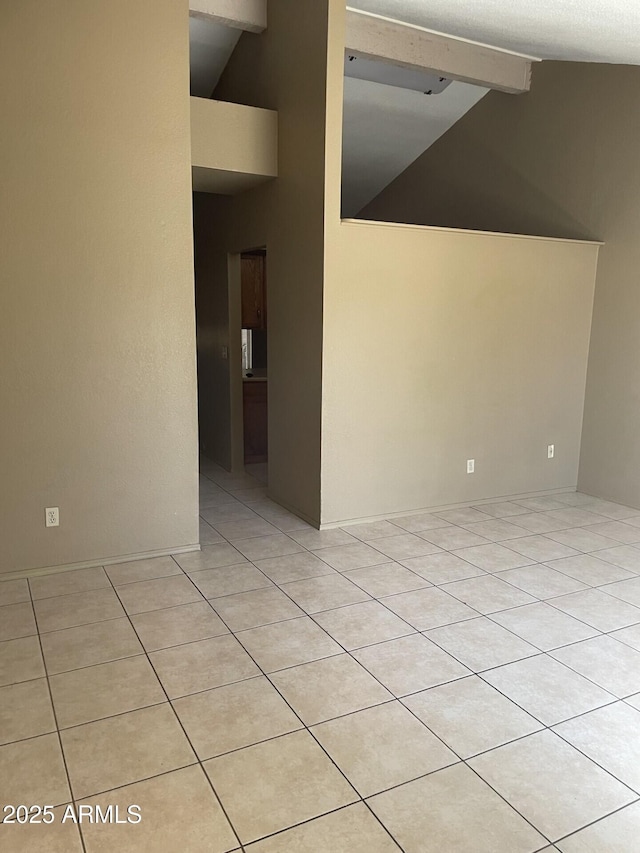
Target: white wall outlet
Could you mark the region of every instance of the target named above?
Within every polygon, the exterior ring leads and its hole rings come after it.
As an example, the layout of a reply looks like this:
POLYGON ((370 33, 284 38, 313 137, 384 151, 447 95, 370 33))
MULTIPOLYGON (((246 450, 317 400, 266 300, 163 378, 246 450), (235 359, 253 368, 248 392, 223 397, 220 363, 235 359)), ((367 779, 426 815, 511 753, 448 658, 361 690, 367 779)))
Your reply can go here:
POLYGON ((548 459, 550 459, 554 458, 555 454, 555 447, 553 444, 549 444, 547 450, 548 459))
POLYGON ((221 357, 224 361, 228 359, 228 346, 224 345, 221 348, 221 357))
POLYGON ((59 507, 50 507, 45 509, 45 523, 46 527, 59 527, 59 507))
POLYGON ((475 470, 475 461, 474 459, 470 459, 468 460, 467 461, 467 474, 473 474, 475 470))

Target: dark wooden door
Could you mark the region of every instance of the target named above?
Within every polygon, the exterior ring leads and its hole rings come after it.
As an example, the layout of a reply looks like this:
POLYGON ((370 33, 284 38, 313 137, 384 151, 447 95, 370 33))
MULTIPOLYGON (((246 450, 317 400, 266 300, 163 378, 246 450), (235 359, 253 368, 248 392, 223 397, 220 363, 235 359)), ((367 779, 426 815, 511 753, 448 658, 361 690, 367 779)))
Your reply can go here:
POLYGON ((242 329, 266 329, 266 267, 264 255, 256 254, 254 255, 241 255, 242 329))

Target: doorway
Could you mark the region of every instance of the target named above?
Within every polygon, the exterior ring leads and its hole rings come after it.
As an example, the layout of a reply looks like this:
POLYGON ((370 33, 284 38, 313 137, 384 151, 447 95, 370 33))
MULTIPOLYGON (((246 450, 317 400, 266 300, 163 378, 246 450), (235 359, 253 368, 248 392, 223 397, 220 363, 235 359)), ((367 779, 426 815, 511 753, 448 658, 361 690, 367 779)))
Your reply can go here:
POLYGON ((242 350, 242 395, 244 467, 264 483, 267 479, 268 449, 268 323, 267 300, 267 256, 265 248, 242 252, 240 260, 241 298, 241 315, 240 330, 242 350))

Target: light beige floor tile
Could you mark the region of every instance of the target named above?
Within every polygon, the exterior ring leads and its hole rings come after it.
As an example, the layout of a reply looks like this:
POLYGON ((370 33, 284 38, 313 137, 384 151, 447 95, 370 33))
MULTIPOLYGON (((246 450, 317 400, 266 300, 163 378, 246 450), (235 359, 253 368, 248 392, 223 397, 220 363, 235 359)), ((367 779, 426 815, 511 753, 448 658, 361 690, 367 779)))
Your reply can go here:
POLYGON ((270 535, 247 539, 235 542, 235 547, 248 559, 252 561, 256 561, 274 557, 279 557, 302 552, 303 548, 288 536, 282 533, 276 531, 276 535, 270 535))
POLYGON ((623 698, 640 691, 640 652, 607 636, 601 636, 555 650, 549 654, 591 680, 619 698, 623 698))
POLYGON ((431 513, 419 513, 414 515, 392 518, 393 524, 409 532, 416 533, 422 532, 428 530, 452 526, 451 523, 446 521, 431 513))
POLYGON ((612 539, 623 544, 633 544, 640 543, 640 529, 629 523, 613 521, 590 525, 587 530, 612 539))
POLYGON ((0 849, 17 853, 83 853, 83 849, 79 829, 69 818, 62 823, 65 813, 65 806, 59 806, 53 810, 53 823, 4 824, 0 823, 0 849))
POLYGON ((465 529, 480 536, 486 540, 493 542, 498 542, 513 539, 519 537, 525 537, 529 536, 530 531, 511 522, 506 521, 502 519, 491 519, 493 520, 464 525, 465 529))
POLYGON ((514 501, 519 505, 524 507, 531 511, 540 512, 546 512, 563 509, 565 505, 557 500, 554 496, 541 496, 514 501))
POLYGON ((634 850, 637 845, 640 834, 640 803, 636 802, 608 816, 557 843, 557 848, 564 853, 626 853, 634 850))
POLYGON ((493 614, 491 618, 496 622, 543 651, 548 651, 555 648, 577 642, 597 635, 597 631, 584 623, 563 612, 556 609, 548 604, 540 602, 493 614))
POLYGON ((71 797, 59 741, 57 734, 47 734, 42 736, 5 745, 0 747, 0 779, 2 779, 2 794, 3 804, 48 805, 53 806, 69 802, 71 797))
POLYGON ((440 551, 439 547, 420 536, 407 532, 397 535, 376 539, 369 543, 374 548, 393 560, 401 560, 413 557, 425 556, 440 551))
POLYGON ((132 622, 146 650, 151 651, 227 634, 229 630, 207 602, 201 601, 170 608, 143 613, 132 616, 132 622))
POLYGON ((552 599, 548 602, 554 607, 577 618, 600 631, 608 632, 640 622, 640 609, 597 589, 589 589, 552 599))
POLYGON ((223 523, 236 520, 256 519, 256 513, 246 505, 229 494, 223 499, 221 498, 212 502, 210 507, 200 507, 200 516, 208 523, 213 526, 219 523, 223 523))
POLYGON ((570 491, 557 494, 554 494, 553 499, 567 506, 586 506, 594 500, 592 497, 575 491, 570 491))
POLYGON ((538 649, 486 617, 474 619, 441 627, 427 632, 426 636, 473 671, 476 672, 538 654, 538 649))
POLYGON ((483 673, 483 678, 529 713, 548 726, 594 709, 612 702, 614 697, 609 693, 547 655, 542 655, 503 666, 483 673))
POLYGON ((126 816, 129 805, 134 803, 140 806, 141 821, 137 824, 93 823, 82 827, 88 853, 140 853, 147 850, 156 853, 174 853, 179 850, 191 853, 224 853, 238 847, 238 842, 201 768, 188 767, 121 788, 98 797, 84 800, 82 804, 99 805, 104 811, 109 805, 117 806, 120 817, 126 816))
POLYGON ((51 690, 59 728, 65 728, 111 716, 166 701, 165 694, 146 656, 140 655, 67 672, 50 677, 51 690))
POLYGON ((552 732, 543 731, 498 748, 470 760, 471 767, 550 840, 554 841, 629 803, 635 796, 630 790, 552 732))
POLYGON ((640 710, 640 693, 633 696, 627 697, 625 700, 629 705, 639 710, 640 710))
POLYGON ((0 607, 0 641, 20 638, 35 635, 37 632, 32 606, 30 602, 25 602, 7 605, 0 607))
POLYGON ((441 584, 472 577, 483 575, 483 570, 454 555, 447 552, 441 552, 436 554, 401 561, 404 566, 434 584, 441 584))
POLYGON ((618 640, 635 649, 640 651, 640 624, 636 624, 613 632, 609 635, 614 639, 618 640))
POLYGON ((232 631, 240 631, 255 627, 289 619, 304 616, 303 612, 285 593, 274 587, 211 599, 211 604, 232 631))
POLYGON ((400 638, 351 652, 354 657, 397 697, 406 695, 471 674, 469 670, 425 637, 419 634, 400 638))
POLYGON ((376 815, 398 841, 405 853, 422 853, 429 850, 456 853, 532 853, 544 845, 545 839, 466 766, 458 764, 371 798, 368 803, 376 815))
POLYGON ((551 568, 564 573, 590 586, 597 586, 631 578, 633 573, 600 559, 596 555, 582 554, 577 556, 550 561, 546 564, 551 568))
POLYGON ((201 518, 199 520, 199 542, 201 546, 219 544, 224 544, 225 540, 208 522, 201 518))
POLYGON ((143 650, 129 620, 123 617, 102 622, 98 622, 44 634, 40 637, 49 675, 141 654, 143 650))
POLYGON ((44 676, 45 672, 38 637, 34 636, 0 642, 0 686, 26 681, 44 676))
POLYGON ((115 586, 177 575, 182 575, 182 570, 171 556, 162 556, 112 565, 105 567, 107 575, 115 586))
POLYGON ((55 597, 34 602, 35 610, 40 633, 44 633, 117 618, 125 616, 124 610, 113 589, 100 589, 90 591, 55 597))
POLYGON ((591 509, 572 507, 550 511, 548 514, 553 518, 564 523, 571 528, 592 525, 605 521, 606 517, 590 510, 591 509))
POLYGON ((62 731, 61 736, 67 767, 75 799, 84 798, 194 763, 196 758, 170 705, 167 703, 123 714, 62 731))
POLYGON ((243 680, 259 674, 259 670, 236 639, 230 635, 222 636, 152 652, 149 657, 169 697, 174 698, 243 680))
POLYGON ((5 744, 55 731, 56 727, 48 686, 45 678, 11 685, 0 688, 0 744, 5 744))
POLYGON ((575 526, 556 520, 546 512, 535 512, 518 516, 517 521, 518 525, 524 527, 534 533, 545 534, 559 530, 565 529, 575 526))
POLYGON ((313 727, 312 732, 361 796, 366 797, 455 763, 460 759, 402 705, 396 701, 357 712, 313 727))
POLYGON ((312 725, 393 699, 390 693, 351 657, 345 653, 341 655, 313 662, 277 672, 271 675, 272 682, 306 725, 312 725))
POLYGON ((630 523, 633 523, 633 519, 638 517, 638 509, 597 498, 592 497, 588 502, 584 504, 584 508, 603 516, 616 520, 626 520, 630 523))
POLYGON ((347 605, 369 600, 370 596, 359 587, 346 578, 338 574, 334 574, 283 584, 282 589, 308 613, 316 613, 347 605))
POLYGON ((210 760, 204 766, 223 805, 242 842, 247 843, 355 801, 357 795, 309 734, 303 730, 210 760))
POLYGON ((334 569, 314 554, 305 551, 299 553, 257 561, 256 565, 273 582, 281 584, 335 573, 334 569))
POLYGON ((206 545, 202 547, 200 551, 196 551, 183 554, 175 555, 175 559, 183 570, 187 572, 195 572, 203 569, 218 568, 226 566, 235 565, 244 562, 244 557, 236 548, 229 544, 219 544, 217 545, 206 545))
POLYGON ((314 529, 311 525, 299 517, 278 505, 271 506, 272 502, 265 505, 261 502, 251 502, 249 505, 263 518, 279 530, 283 532, 290 533, 296 531, 314 529))
POLYGON ((543 565, 534 565, 528 567, 518 568, 496 573, 494 577, 505 581, 539 599, 547 599, 589 588, 585 584, 567 575, 543 565))
POLYGON ((266 672, 272 672, 278 670, 342 653, 343 649, 320 627, 310 617, 302 617, 238 632, 237 638, 262 669, 266 672))
POLYGON ((455 551, 456 555, 479 567, 488 572, 494 572, 531 565, 534 561, 517 553, 511 549, 497 543, 459 549, 455 551))
POLYGON ((213 569, 203 570, 190 573, 190 577, 204 596, 208 599, 264 588, 272 586, 271 581, 257 568, 247 562, 239 564, 213 569))
POLYGON ((553 540, 542 535, 526 535, 521 538, 511 540, 509 543, 509 548, 516 552, 539 562, 558 559, 577 555, 580 553, 573 548, 553 540))
POLYGON ((172 607, 202 600, 200 592, 187 576, 181 575, 127 584, 118 588, 118 593, 125 609, 129 615, 172 607))
POLYGON ((427 580, 397 563, 387 563, 379 566, 358 569, 345 572, 343 576, 352 581, 374 597, 380 597, 432 586, 427 580))
POLYGON ((25 578, 9 581, 0 581, 0 606, 20 603, 30 601, 30 595, 28 582, 25 578))
POLYGON ((491 520, 492 516, 479 509, 464 507, 462 508, 442 511, 434 514, 440 518, 456 525, 471 524, 491 520))
POLYGON ((280 695, 265 677, 261 676, 201 693, 174 700, 173 705, 200 760, 210 758, 294 731, 302 728, 302 724, 280 695))
POLYGON ((541 729, 542 725, 523 710, 477 676, 471 676, 409 696, 401 701, 463 759, 493 748, 541 729))
POLYGON ((371 522, 349 525, 342 528, 352 536, 362 541, 368 541, 398 535, 402 533, 401 529, 390 521, 383 520, 371 522))
POLYGON ((253 519, 239 520, 211 524, 225 539, 231 541, 244 540, 250 538, 279 534, 279 530, 263 518, 257 517, 253 519))
POLYGON ((386 597, 383 604, 418 630, 426 630, 448 624, 476 617, 478 613, 443 590, 434 587, 386 597))
POLYGON ((104 588, 110 588, 111 584, 103 568, 99 567, 72 570, 54 574, 30 578, 29 582, 33 599, 35 600, 104 588))
POLYGON ((438 547, 449 550, 483 545, 488 543, 488 540, 481 536, 463 528, 455 526, 451 526, 446 528, 438 528, 419 532, 420 537, 438 547))
POLYGON ((357 539, 345 531, 337 528, 333 529, 323 530, 307 529, 299 531, 292 531, 289 536, 302 546, 311 550, 315 550, 349 544, 357 544, 357 539))
POLYGON ((359 542, 356 544, 325 547, 318 551, 318 556, 338 571, 345 571, 389 562, 389 558, 364 543, 359 542))
POLYGON ((481 613, 487 614, 535 602, 534 598, 523 591, 491 575, 487 575, 454 582, 442 587, 446 592, 481 613))
POLYGON ((636 573, 640 572, 640 548, 632 545, 622 545, 615 547, 609 547, 599 551, 596 555, 598 558, 606 561, 632 572, 636 573))
POLYGON ((528 514, 529 510, 519 504, 513 502, 506 501, 477 505, 475 508, 484 513, 497 518, 503 518, 514 517, 520 515, 528 514))
POLYGON ((554 731, 618 779, 638 793, 640 792, 640 711, 622 702, 617 702, 563 723, 554 727, 554 731))
POLYGON ((548 533, 547 537, 582 552, 589 552, 596 551, 600 549, 609 549, 615 547, 616 542, 611 539, 592 532, 583 528, 569 528, 571 529, 557 531, 548 533))
POLYGON ((245 847, 247 853, 336 853, 341 850, 350 853, 398 853, 399 848, 363 803, 355 804, 307 822, 245 847))
POLYGON ((640 608, 640 578, 636 577, 632 579, 623 581, 606 586, 603 590, 610 595, 634 605, 640 608))
POLYGON ((367 601, 361 603, 319 613, 314 616, 315 620, 346 649, 350 650, 415 633, 415 629, 377 601, 367 601))

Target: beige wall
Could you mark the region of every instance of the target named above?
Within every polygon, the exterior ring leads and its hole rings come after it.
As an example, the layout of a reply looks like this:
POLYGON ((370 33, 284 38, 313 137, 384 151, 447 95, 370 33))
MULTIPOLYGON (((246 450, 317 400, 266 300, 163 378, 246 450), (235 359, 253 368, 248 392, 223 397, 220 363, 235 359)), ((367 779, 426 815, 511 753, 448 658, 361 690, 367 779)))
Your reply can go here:
POLYGON ((0 325, 2 488, 0 495, 0 572, 104 559, 120 555, 177 548, 197 542, 197 458, 188 78, 188 3, 171 0, 115 0, 108 6, 77 0, 25 1, 0 6, 0 74, 5 83, 0 94, 4 143, 2 157, 3 185, 0 197, 0 267, 2 271, 0 325), (60 506, 60 528, 45 530, 44 507, 60 506))
POLYGON ((545 62, 535 68, 531 93, 516 97, 490 93, 364 211, 367 216, 407 221, 596 238, 606 242, 600 254, 590 351, 579 483, 581 490, 640 507, 640 394, 640 288, 637 283, 640 266, 640 122, 640 67, 545 62))
MULTIPOLYGON (((278 111, 279 159, 277 180, 232 198, 228 232, 219 250, 226 255, 266 245, 268 262, 269 406, 269 491, 273 498, 315 523, 320 521, 323 284, 325 253, 327 103, 326 99, 328 54, 334 67, 343 49, 344 5, 336 0, 319 0, 311 5, 294 0, 273 0, 269 7, 269 27, 263 35, 243 34, 215 93, 216 98, 278 111)), ((333 196, 339 195, 339 167, 333 196)), ((330 204, 337 223, 337 202, 330 204)), ((329 130, 335 139, 336 128, 329 130)))
POLYGON ((232 195, 245 190, 277 176, 278 147, 277 140, 277 113, 273 111, 203 98, 190 97, 191 132, 191 159, 194 190, 232 195))
POLYGON ((344 222, 338 230, 325 285, 325 326, 322 520, 324 524, 501 496, 576 487, 586 368, 597 253, 597 245, 400 226, 344 222), (476 474, 466 475, 466 459, 475 458, 476 474), (547 444, 555 444, 557 458, 547 461, 547 444))

